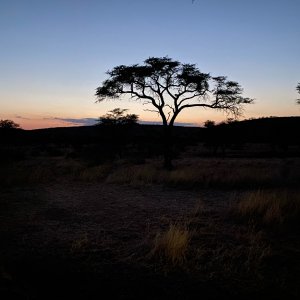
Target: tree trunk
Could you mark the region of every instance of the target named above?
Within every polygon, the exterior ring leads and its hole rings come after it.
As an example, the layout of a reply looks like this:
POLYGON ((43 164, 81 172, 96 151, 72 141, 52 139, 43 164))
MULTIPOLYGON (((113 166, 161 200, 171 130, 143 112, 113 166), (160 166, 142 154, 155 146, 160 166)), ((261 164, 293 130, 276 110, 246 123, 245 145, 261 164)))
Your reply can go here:
POLYGON ((172 150, 173 142, 173 126, 167 125, 165 126, 164 127, 164 136, 163 134, 164 139, 163 144, 164 142, 164 165, 165 169, 170 170, 174 169, 173 168, 172 160, 173 156, 172 150))

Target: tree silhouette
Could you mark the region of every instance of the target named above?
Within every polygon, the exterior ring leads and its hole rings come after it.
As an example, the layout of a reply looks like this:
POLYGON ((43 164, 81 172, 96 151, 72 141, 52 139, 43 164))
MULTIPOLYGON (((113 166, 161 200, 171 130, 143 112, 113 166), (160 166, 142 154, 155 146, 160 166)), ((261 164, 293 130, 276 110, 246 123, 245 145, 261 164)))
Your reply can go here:
POLYGON ((103 130, 104 136, 109 136, 109 141, 108 145, 110 149, 109 154, 110 157, 114 157, 116 156, 120 158, 123 156, 124 150, 126 150, 126 145, 130 144, 131 137, 130 134, 132 126, 137 125, 138 115, 134 114, 125 114, 128 109, 115 108, 99 118, 99 120, 96 126, 100 126, 103 130))
POLYGON ((125 116, 125 112, 129 110, 127 109, 115 108, 99 118, 99 123, 96 125, 110 125, 108 126, 115 125, 132 125, 137 123, 139 117, 135 114, 126 114, 125 116))
POLYGON ((108 98, 118 98, 124 95, 128 95, 133 99, 142 100, 144 104, 149 104, 153 106, 150 110, 159 114, 162 120, 164 129, 165 147, 164 155, 165 161, 165 167, 169 169, 172 167, 172 129, 177 116, 184 110, 188 108, 197 107, 210 108, 225 111, 236 116, 241 114, 243 104, 253 103, 253 99, 242 97, 243 90, 237 82, 229 81, 223 76, 213 77, 207 73, 203 73, 197 68, 195 64, 184 64, 167 57, 150 57, 144 61, 144 65, 135 64, 130 66, 120 65, 107 72, 110 78, 106 80, 96 90, 97 101, 100 102, 108 98))
MULTIPOLYGON (((297 91, 300 95, 300 82, 299 82, 296 88, 297 91)), ((297 99, 297 103, 300 104, 300 99, 297 99)))
POLYGON ((20 127, 20 125, 11 120, 5 119, 7 120, 0 120, 0 128, 3 129, 16 129, 20 127))
POLYGON ((216 126, 215 121, 210 120, 206 120, 204 123, 204 127, 207 128, 211 128, 215 126, 215 124, 216 126))

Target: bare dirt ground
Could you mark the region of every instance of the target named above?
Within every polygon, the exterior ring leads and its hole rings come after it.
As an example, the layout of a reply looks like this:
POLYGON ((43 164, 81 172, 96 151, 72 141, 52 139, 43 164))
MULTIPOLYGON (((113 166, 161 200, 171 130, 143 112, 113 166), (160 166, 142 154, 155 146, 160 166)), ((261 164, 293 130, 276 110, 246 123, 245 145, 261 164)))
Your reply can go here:
POLYGON ((281 233, 277 230, 263 231, 260 227, 231 220, 229 211, 239 196, 247 193, 247 189, 182 188, 150 183, 120 184, 103 182, 84 182, 59 177, 53 182, 2 187, 0 191, 0 293, 5 299, 198 299, 202 297, 206 299, 249 299, 254 297, 268 299, 282 299, 286 294, 290 300, 299 297, 300 275, 299 229, 281 233), (168 230, 171 223, 186 225, 191 235, 188 250, 182 264, 174 265, 164 257, 154 257, 152 252, 157 235, 168 230))
POLYGON ((184 299, 196 298, 194 291, 203 293, 209 298, 219 293, 216 286, 191 280, 187 274, 178 270, 167 275, 156 271, 145 260, 151 249, 150 241, 161 230, 168 227, 170 223, 183 219, 194 211, 199 201, 205 201, 206 210, 223 210, 228 204, 229 192, 191 191, 174 189, 158 186, 129 187, 124 185, 71 183, 54 183, 32 188, 4 189, 1 193, 0 231, 2 244, 1 249, 1 292, 6 298, 33 299, 50 299, 62 297, 91 299, 112 298, 125 299, 138 298, 155 299, 169 297, 184 299))

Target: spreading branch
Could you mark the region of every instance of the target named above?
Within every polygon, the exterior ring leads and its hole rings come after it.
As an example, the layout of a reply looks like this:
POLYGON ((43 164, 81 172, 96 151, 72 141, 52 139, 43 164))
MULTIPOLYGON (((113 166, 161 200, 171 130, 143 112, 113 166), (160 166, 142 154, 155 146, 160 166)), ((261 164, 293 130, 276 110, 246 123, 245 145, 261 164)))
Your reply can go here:
MULTIPOLYGON (((159 113, 162 119, 164 125, 172 126, 180 112, 185 109, 195 107, 202 107, 221 110, 236 117, 242 113, 244 104, 252 103, 253 99, 242 97, 243 90, 237 82, 229 81, 224 76, 212 77, 210 74, 201 72, 194 64, 184 64, 166 57, 159 58, 153 57, 147 58, 142 66, 137 64, 129 66, 120 65, 107 72, 110 78, 103 82, 101 86, 97 88, 96 93, 97 101, 100 102, 108 98, 119 98, 124 95, 130 95, 132 99, 142 100, 143 104, 152 105, 156 109, 148 111, 154 111, 159 113)), ((300 84, 296 89, 300 92, 300 84)))

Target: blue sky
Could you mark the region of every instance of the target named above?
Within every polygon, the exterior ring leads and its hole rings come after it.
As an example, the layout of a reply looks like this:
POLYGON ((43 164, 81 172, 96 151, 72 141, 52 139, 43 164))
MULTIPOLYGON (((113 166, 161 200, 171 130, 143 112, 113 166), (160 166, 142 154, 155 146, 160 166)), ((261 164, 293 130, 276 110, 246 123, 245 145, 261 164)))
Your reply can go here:
MULTIPOLYGON (((94 91, 106 77, 105 72, 119 64, 141 63, 150 56, 167 56, 186 63, 196 63, 200 70, 215 75, 226 75, 229 79, 237 81, 244 87, 245 95, 256 99, 256 104, 245 107, 245 117, 300 115, 300 106, 295 104, 297 96, 295 88, 300 79, 300 0, 263 0, 259 1, 229 0, 192 0, 111 0, 85 1, 73 0, 31 1, 0 0, 0 117, 13 119, 25 128, 59 126, 59 119, 95 118, 116 107, 129 108, 131 113, 137 113, 145 121, 158 121, 157 115, 142 111, 145 107, 138 103, 125 101, 95 104, 94 91)), ((179 121, 199 124, 208 119, 221 120, 227 118, 223 114, 201 109, 191 109, 180 116, 179 121)))

